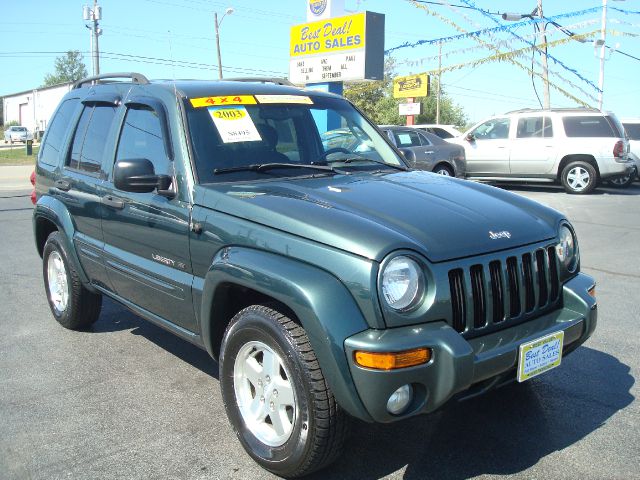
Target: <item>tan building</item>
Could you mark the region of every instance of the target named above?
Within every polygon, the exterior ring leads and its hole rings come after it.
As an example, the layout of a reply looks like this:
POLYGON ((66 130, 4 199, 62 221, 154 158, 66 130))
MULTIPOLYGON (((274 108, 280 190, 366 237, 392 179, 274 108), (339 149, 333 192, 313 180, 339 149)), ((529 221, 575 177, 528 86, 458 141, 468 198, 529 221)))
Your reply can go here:
POLYGON ((47 128, 50 119, 55 109, 62 98, 71 88, 72 83, 66 83, 57 85, 24 91, 2 97, 4 122, 5 124, 14 121, 21 125, 26 127, 30 132, 43 131, 47 128))

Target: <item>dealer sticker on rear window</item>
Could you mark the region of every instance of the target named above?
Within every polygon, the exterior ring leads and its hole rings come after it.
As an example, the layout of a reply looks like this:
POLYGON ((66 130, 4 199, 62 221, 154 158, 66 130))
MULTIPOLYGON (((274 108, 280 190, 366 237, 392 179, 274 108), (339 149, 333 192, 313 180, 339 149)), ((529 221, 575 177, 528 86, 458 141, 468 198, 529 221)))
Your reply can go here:
POLYGON ((210 107, 207 109, 224 143, 229 143, 253 141, 260 141, 262 139, 252 120, 244 106, 232 106, 228 107, 210 107))

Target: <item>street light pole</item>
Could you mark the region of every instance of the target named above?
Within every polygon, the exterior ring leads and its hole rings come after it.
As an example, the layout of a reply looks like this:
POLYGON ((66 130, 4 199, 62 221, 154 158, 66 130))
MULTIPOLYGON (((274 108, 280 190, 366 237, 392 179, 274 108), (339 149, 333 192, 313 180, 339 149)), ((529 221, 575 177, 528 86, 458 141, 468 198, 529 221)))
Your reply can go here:
POLYGON ((98 76, 100 72, 99 61, 99 48, 98 37, 102 34, 102 30, 99 26, 99 21, 101 18, 102 7, 98 5, 98 0, 94 0, 93 9, 85 5, 83 8, 83 19, 86 21, 91 21, 92 25, 91 27, 87 26, 91 31, 91 48, 92 54, 93 74, 98 76))
POLYGON ((216 38, 217 58, 219 79, 223 79, 222 65, 220 43, 219 28, 226 15, 230 15, 234 12, 234 8, 227 8, 224 14, 218 22, 218 16, 217 12, 214 12, 215 34, 216 38))

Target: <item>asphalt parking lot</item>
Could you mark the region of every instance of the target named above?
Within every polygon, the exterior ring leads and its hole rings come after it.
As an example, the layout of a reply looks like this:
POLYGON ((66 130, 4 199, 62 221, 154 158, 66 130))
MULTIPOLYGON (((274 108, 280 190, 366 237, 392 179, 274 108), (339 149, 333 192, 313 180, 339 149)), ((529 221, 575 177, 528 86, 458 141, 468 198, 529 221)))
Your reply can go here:
MULTIPOLYGON (((34 246, 31 225, 31 206, 27 191, 0 191, 0 479, 23 479, 272 478, 245 454, 225 418, 217 377, 217 366, 206 353, 146 322, 111 301, 106 300, 99 320, 88 333, 67 331, 54 322, 44 295, 40 260, 34 246)), ((640 182, 626 190, 600 189, 588 196, 569 196, 559 187, 508 187, 513 191, 565 212, 576 228, 580 242, 583 271, 597 278, 600 322, 594 336, 554 370, 521 385, 512 385, 467 402, 451 404, 437 413, 386 426, 357 423, 341 460, 314 478, 459 479, 477 477, 618 479, 640 478, 640 410, 637 399, 640 392, 635 377, 640 374, 640 182)))

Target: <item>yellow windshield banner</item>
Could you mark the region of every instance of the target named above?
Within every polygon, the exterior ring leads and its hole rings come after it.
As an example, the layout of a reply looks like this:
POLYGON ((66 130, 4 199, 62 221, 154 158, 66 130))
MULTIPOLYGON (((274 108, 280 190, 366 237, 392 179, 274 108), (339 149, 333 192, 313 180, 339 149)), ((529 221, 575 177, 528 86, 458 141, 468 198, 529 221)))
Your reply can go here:
POLYGON ((365 48, 365 40, 366 12, 357 14, 334 18, 293 26, 290 35, 290 56, 294 57, 318 54, 323 54, 365 48))
POLYGON ((311 98, 307 96, 293 95, 255 95, 255 97, 259 103, 264 104, 279 104, 283 103, 288 104, 314 104, 311 98))
POLYGON ((226 96, 221 96, 203 97, 190 99, 191 104, 195 108, 217 106, 223 106, 255 104, 257 103, 255 99, 252 95, 230 95, 226 96))

